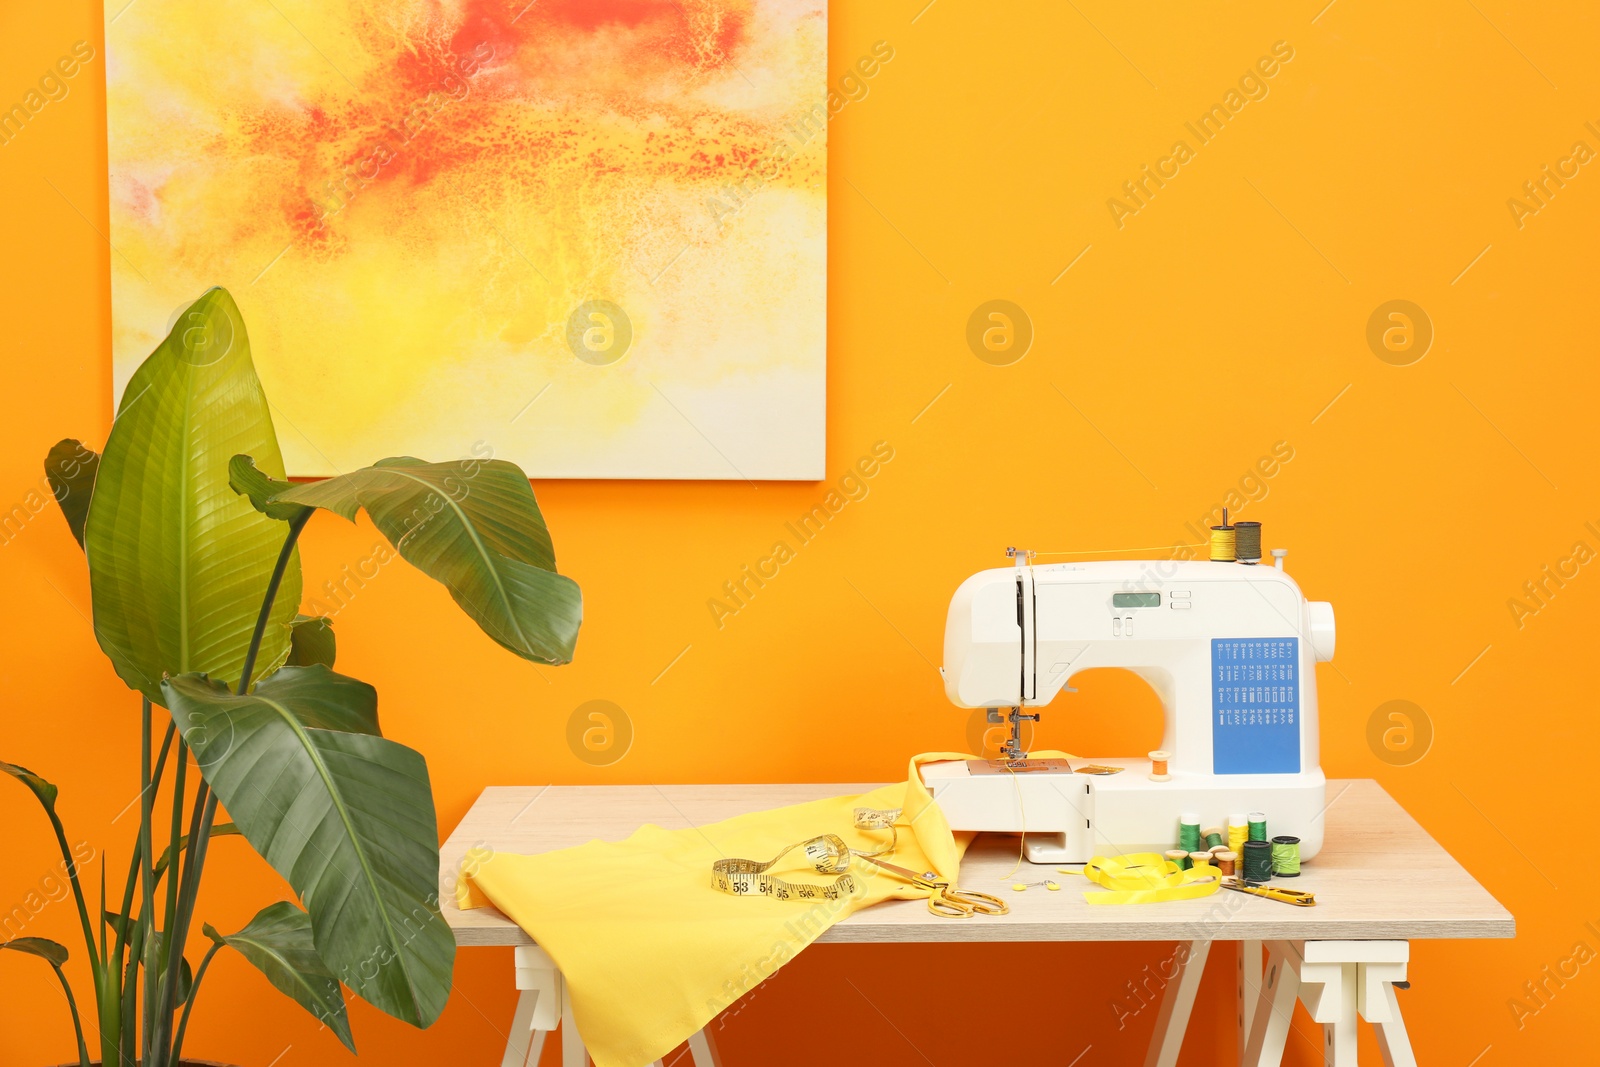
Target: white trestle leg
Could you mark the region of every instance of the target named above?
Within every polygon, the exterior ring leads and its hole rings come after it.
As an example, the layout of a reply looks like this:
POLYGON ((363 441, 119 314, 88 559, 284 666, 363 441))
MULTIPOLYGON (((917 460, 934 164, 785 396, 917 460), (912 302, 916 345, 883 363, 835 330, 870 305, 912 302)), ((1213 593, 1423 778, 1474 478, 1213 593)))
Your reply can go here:
POLYGON ((1144 1067, 1175 1067, 1211 946, 1209 941, 1187 942, 1186 952, 1181 942, 1179 948, 1178 973, 1166 986, 1144 1067))

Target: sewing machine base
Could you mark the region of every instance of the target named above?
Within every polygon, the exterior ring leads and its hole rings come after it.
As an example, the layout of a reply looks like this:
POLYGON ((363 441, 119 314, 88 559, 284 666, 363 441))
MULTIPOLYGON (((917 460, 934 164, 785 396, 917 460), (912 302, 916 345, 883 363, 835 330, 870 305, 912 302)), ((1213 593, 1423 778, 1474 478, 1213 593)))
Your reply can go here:
POLYGON ((1230 813, 1266 812, 1269 834, 1299 836, 1301 860, 1311 860, 1322 847, 1326 781, 1320 770, 1298 774, 1246 775, 1172 774, 1167 782, 1150 781, 1150 761, 1134 759, 1071 760, 1071 767, 1095 765, 1126 767, 1122 774, 1086 774, 1054 769, 1018 774, 974 774, 965 760, 923 765, 922 777, 953 830, 1025 833, 1025 858, 1034 863, 1080 864, 1100 855, 1167 850, 1176 844, 1179 816, 1189 811, 1200 815, 1205 825, 1225 826, 1230 813))

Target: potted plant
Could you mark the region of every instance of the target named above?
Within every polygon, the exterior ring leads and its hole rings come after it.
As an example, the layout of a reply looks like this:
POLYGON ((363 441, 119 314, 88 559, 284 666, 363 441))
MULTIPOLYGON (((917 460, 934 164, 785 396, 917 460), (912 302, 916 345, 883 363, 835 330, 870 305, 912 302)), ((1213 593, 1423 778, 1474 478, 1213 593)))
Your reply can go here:
POLYGON ((225 947, 238 952, 354 1049, 341 986, 395 1017, 422 1028, 435 1022, 449 995, 455 946, 437 901, 438 833, 426 762, 419 753, 381 735, 374 687, 334 671, 335 641, 328 619, 298 615, 301 581, 296 543, 312 512, 321 507, 351 519, 363 508, 400 555, 446 586, 456 603, 495 641, 523 659, 556 665, 570 661, 582 615, 577 584, 557 573, 549 534, 526 476, 512 463, 488 458, 433 464, 402 456, 314 484, 289 484, 240 313, 227 291, 213 288, 193 303, 128 383, 102 455, 65 440, 50 450, 45 470, 73 535, 87 554, 96 638, 121 678, 141 697, 140 824, 122 892, 107 899, 104 873, 94 909, 56 807, 57 787, 20 765, 0 766, 34 794, 56 831, 92 974, 98 1054, 91 1058, 77 999, 63 969, 69 950, 52 940, 21 936, 0 945, 48 962, 64 987, 77 1037, 78 1062, 167 1067, 180 1063, 187 1026, 213 956, 225 947), (201 926, 209 946, 194 967, 186 956, 210 841, 239 834, 288 881, 300 902, 272 902, 236 933, 201 926))

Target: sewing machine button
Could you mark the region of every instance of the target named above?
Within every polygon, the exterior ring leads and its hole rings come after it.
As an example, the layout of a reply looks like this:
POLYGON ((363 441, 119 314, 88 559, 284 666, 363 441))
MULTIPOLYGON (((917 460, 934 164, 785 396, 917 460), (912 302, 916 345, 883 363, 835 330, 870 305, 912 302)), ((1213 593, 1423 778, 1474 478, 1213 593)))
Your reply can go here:
POLYGON ((1114 617, 1112 621, 1112 630, 1113 636, 1121 636, 1121 623, 1122 621, 1120 617, 1114 617))
POLYGON ((1174 600, 1170 602, 1171 608, 1177 610, 1187 610, 1191 608, 1191 603, 1187 601, 1182 601, 1174 600))
POLYGON ((1191 592, 1187 590, 1172 590, 1169 595, 1169 599, 1187 599, 1191 597, 1191 592))
POLYGON ((1124 620, 1124 634, 1131 637, 1133 634, 1133 619, 1131 615, 1124 620))

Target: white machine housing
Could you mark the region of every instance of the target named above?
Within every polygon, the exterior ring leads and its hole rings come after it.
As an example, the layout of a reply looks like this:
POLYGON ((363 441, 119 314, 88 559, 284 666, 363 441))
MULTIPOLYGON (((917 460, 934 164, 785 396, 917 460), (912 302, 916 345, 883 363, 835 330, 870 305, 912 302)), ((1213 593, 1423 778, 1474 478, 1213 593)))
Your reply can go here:
POLYGON ((947 621, 943 674, 947 695, 958 707, 1008 709, 1047 705, 1077 672, 1098 666, 1127 668, 1150 683, 1166 713, 1161 749, 1171 754, 1168 781, 1152 781, 1150 759, 1098 758, 1077 762, 1126 767, 1122 773, 1100 775, 1061 770, 974 774, 965 760, 924 765, 923 778, 954 830, 1024 832, 1032 862, 1081 863, 1099 855, 1174 848, 1181 813, 1197 814, 1205 827, 1226 825, 1229 815, 1264 811, 1271 834, 1298 836, 1302 859, 1313 858, 1322 845, 1326 781, 1320 768, 1315 662, 1331 660, 1336 640, 1332 605, 1307 599, 1279 566, 1213 562, 1146 560, 1032 566, 1027 564, 981 571, 963 582, 952 599, 947 621))

